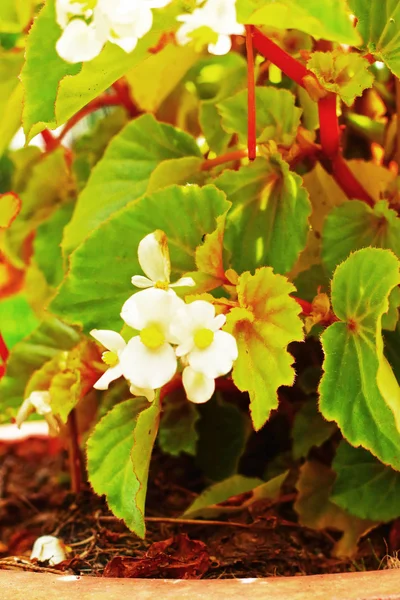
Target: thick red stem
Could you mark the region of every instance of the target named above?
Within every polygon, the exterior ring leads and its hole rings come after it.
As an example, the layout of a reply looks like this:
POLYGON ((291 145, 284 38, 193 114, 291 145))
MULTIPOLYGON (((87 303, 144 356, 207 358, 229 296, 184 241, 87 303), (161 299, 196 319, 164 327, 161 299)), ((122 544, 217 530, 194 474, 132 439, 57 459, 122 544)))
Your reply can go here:
POLYGON ((121 105, 121 100, 118 94, 111 95, 107 95, 101 96, 95 99, 89 103, 73 116, 65 125, 62 131, 56 141, 59 145, 63 139, 68 132, 81 120, 88 115, 104 107, 121 105))
POLYGON ((263 56, 269 60, 279 68, 290 78, 301 86, 304 87, 303 79, 308 75, 313 75, 305 66, 290 55, 281 48, 261 32, 261 31, 254 27, 252 37, 253 45, 263 56))
POLYGON ((116 94, 120 101, 120 104, 125 107, 130 117, 134 117, 138 115, 138 110, 131 97, 130 89, 126 81, 122 80, 117 80, 112 86, 116 94))
POLYGON ((253 26, 249 25, 246 25, 246 40, 247 62, 247 80, 248 102, 248 157, 252 162, 256 157, 256 114, 255 91, 254 61, 252 36, 253 32, 253 26))
POLYGON ((333 173, 335 180, 350 199, 357 199, 363 201, 370 206, 373 207, 375 203, 368 193, 358 181, 352 172, 340 152, 332 161, 333 173))
POLYGON ((322 150, 327 157, 332 160, 340 152, 340 133, 336 109, 337 97, 335 93, 329 93, 328 95, 318 101, 318 107, 320 127, 320 138, 322 150))
POLYGON ((233 151, 217 157, 213 159, 205 159, 201 166, 201 170, 209 170, 215 167, 229 162, 233 162, 244 158, 248 156, 248 152, 246 148, 246 150, 239 150, 233 151))
POLYGON ((80 492, 82 480, 82 464, 81 455, 78 438, 78 429, 75 408, 69 414, 67 423, 68 431, 69 455, 69 461, 71 481, 71 491, 76 494, 80 492))
POLYGON ((54 135, 47 129, 46 129, 41 132, 41 135, 45 144, 45 148, 46 152, 49 152, 53 150, 58 144, 58 139, 54 137, 54 135))

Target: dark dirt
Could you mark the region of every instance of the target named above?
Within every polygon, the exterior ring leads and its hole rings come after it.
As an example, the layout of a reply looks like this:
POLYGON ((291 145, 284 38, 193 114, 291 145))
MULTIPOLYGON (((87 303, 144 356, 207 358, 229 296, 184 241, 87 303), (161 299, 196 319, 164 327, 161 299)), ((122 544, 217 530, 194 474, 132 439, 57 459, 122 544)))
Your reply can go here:
POLYGON ((281 502, 261 501, 230 517, 230 521, 220 520, 212 524, 197 523, 193 524, 172 523, 165 519, 177 517, 192 502, 201 479, 188 458, 172 459, 157 453, 152 465, 147 506, 147 536, 145 541, 140 540, 109 512, 103 500, 92 494, 88 487, 76 496, 68 491, 65 454, 52 449, 47 440, 30 440, 13 446, 0 443, 0 568, 48 571, 48 565, 30 563, 29 556, 34 540, 40 535, 53 535, 62 539, 68 550, 68 560, 53 569, 61 569, 73 574, 125 576, 160 577, 199 577, 214 578, 287 576, 377 569, 387 552, 385 541, 390 533, 387 528, 377 529, 361 542, 358 556, 353 560, 340 560, 331 557, 331 549, 339 534, 318 532, 298 525, 291 503, 291 493, 281 502))

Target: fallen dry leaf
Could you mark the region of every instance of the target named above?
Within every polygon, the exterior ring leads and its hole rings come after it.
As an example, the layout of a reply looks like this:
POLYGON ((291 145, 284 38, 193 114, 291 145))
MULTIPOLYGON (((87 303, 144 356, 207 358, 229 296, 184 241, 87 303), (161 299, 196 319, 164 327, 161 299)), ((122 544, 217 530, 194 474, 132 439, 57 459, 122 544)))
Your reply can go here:
POLYGON ((103 576, 107 577, 130 578, 155 578, 190 579, 200 579, 206 572, 210 565, 209 557, 206 546, 203 542, 192 540, 185 534, 180 534, 164 541, 153 543, 149 549, 142 558, 116 556, 106 565, 103 576))

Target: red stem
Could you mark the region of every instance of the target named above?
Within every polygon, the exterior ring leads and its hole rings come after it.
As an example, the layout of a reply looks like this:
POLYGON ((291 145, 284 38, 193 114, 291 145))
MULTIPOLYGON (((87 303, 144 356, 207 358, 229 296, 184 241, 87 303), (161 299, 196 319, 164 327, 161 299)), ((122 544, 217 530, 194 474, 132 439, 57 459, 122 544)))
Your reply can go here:
POLYGON ((254 63, 253 46, 252 37, 253 29, 253 25, 245 25, 246 33, 247 68, 247 80, 248 102, 248 157, 251 162, 256 158, 256 113, 255 90, 254 63))
POLYGON ((89 103, 73 116, 65 125, 62 131, 57 139, 57 143, 60 144, 63 139, 68 132, 81 120, 88 115, 96 111, 101 108, 109 106, 114 106, 121 105, 121 100, 118 94, 111 95, 106 95, 99 97, 95 99, 89 103))
POLYGON ((340 153, 332 159, 333 174, 335 179, 342 189, 350 199, 358 199, 365 202, 367 204, 372 207, 375 205, 374 201, 356 178, 341 154, 340 153))
POLYGON ((9 351, 3 337, 1 333, 0 334, 0 357, 4 363, 6 362, 9 356, 9 351))
POLYGON ((116 94, 120 101, 120 104, 125 107, 130 117, 134 117, 138 115, 138 110, 131 97, 129 85, 123 80, 117 80, 112 86, 116 94))
POLYGON ((336 108, 337 96, 333 93, 328 93, 328 95, 318 101, 318 106, 320 129, 320 138, 322 150, 328 158, 332 159, 340 152, 340 133, 336 108))
POLYGON ((313 74, 301 63, 286 52, 255 27, 254 26, 252 38, 253 45, 262 55, 268 59, 284 72, 290 78, 304 88, 303 78, 309 75, 313 76, 313 74))
POLYGON ((239 160, 248 156, 248 151, 243 149, 244 150, 238 150, 229 152, 223 155, 217 157, 213 159, 205 159, 201 166, 201 170, 209 170, 215 167, 229 162, 233 162, 239 160))
POLYGON ((47 129, 46 129, 41 132, 41 135, 43 139, 45 144, 45 148, 46 152, 50 152, 51 151, 58 145, 58 141, 52 133, 47 129))

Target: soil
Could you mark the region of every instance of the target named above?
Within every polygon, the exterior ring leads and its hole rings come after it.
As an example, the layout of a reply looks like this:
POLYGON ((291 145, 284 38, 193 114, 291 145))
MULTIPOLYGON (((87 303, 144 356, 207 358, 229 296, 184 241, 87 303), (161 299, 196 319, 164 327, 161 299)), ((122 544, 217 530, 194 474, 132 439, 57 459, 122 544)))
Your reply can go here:
POLYGON ((16 445, 0 444, 0 568, 57 572, 61 570, 78 575, 207 578, 228 578, 302 575, 378 569, 387 551, 385 540, 389 531, 384 528, 376 529, 368 539, 362 540, 357 558, 340 560, 331 556, 332 545, 339 534, 319 532, 298 525, 292 506, 292 494, 287 494, 280 502, 260 501, 232 516, 208 523, 199 521, 192 523, 171 522, 194 500, 201 476, 188 457, 173 459, 157 452, 152 465, 148 494, 146 540, 140 540, 109 512, 103 499, 93 494, 87 485, 78 495, 69 492, 66 471, 66 455, 45 439, 30 439, 16 445), (30 561, 29 556, 34 540, 41 535, 55 535, 64 541, 69 558, 56 567, 30 561))

